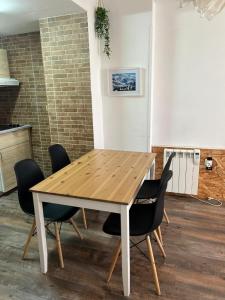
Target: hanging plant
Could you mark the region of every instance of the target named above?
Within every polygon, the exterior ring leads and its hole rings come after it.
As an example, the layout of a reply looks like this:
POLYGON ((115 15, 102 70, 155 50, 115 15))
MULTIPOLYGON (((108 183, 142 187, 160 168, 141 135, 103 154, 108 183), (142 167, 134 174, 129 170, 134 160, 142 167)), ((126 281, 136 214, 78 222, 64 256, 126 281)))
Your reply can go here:
POLYGON ((111 53, 110 42, 110 25, 108 13, 110 12, 108 10, 104 8, 102 0, 99 0, 98 2, 98 6, 95 13, 95 30, 98 38, 102 40, 104 40, 104 53, 110 58, 111 53))

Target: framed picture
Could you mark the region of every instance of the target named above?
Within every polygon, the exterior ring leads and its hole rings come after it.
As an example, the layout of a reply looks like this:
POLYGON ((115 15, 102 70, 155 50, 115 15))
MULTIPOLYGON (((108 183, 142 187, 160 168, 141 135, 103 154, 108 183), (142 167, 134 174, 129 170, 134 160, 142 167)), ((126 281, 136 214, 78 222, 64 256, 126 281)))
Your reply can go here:
POLYGON ((139 68, 130 68, 126 69, 117 69, 109 70, 108 74, 109 90, 109 95, 112 96, 143 96, 143 69, 139 68))

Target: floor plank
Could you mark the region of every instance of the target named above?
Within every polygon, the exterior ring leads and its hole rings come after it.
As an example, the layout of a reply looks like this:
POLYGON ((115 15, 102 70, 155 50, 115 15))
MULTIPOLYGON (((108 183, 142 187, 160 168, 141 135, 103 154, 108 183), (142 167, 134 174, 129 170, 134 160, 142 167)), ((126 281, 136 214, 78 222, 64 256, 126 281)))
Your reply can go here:
MULTIPOLYGON (((88 230, 83 229, 82 214, 78 215, 75 219, 84 237, 82 241, 78 238, 69 224, 63 225, 61 237, 65 266, 64 271, 59 268, 58 258, 55 248, 55 240, 48 236, 49 266, 49 271, 46 276, 40 273, 39 259, 36 236, 33 238, 27 260, 21 260, 23 246, 32 223, 32 219, 21 211, 17 198, 18 193, 14 192, 0 198, 0 300, 14 299, 19 300, 66 300, 98 299, 117 300, 124 299, 122 292, 121 259, 117 265, 110 284, 106 285, 106 276, 110 265, 112 252, 116 244, 115 238, 105 235, 102 231, 102 225, 107 216, 107 213, 87 210, 88 230)), ((166 207, 171 221, 169 225, 163 224, 162 231, 167 256, 166 261, 162 258, 155 242, 153 244, 158 270, 162 294, 161 298, 155 295, 150 264, 142 254, 135 248, 131 249, 131 299, 192 300, 225 300, 225 207, 211 207, 190 198, 167 196, 166 207)), ((143 251, 147 250, 144 242, 140 247, 143 251)))

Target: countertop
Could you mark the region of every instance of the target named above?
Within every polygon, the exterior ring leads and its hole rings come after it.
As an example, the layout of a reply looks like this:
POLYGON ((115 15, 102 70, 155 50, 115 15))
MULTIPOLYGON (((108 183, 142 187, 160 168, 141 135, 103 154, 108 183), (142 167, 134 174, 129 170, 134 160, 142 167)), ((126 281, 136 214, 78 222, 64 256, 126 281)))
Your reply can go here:
POLYGON ((0 135, 9 133, 14 132, 21 130, 28 129, 28 128, 32 128, 32 126, 30 125, 24 125, 22 126, 13 128, 5 130, 1 130, 0 133, 0 135))

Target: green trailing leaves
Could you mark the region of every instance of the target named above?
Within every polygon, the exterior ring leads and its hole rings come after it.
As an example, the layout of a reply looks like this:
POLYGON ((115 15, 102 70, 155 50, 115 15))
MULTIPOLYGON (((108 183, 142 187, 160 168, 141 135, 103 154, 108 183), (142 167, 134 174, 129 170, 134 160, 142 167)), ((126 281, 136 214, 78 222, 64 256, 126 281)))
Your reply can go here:
POLYGON ((95 30, 98 38, 104 40, 104 53, 110 58, 111 53, 110 42, 110 32, 109 34, 110 25, 108 13, 109 11, 104 8, 105 7, 100 7, 97 7, 95 15, 95 30))

